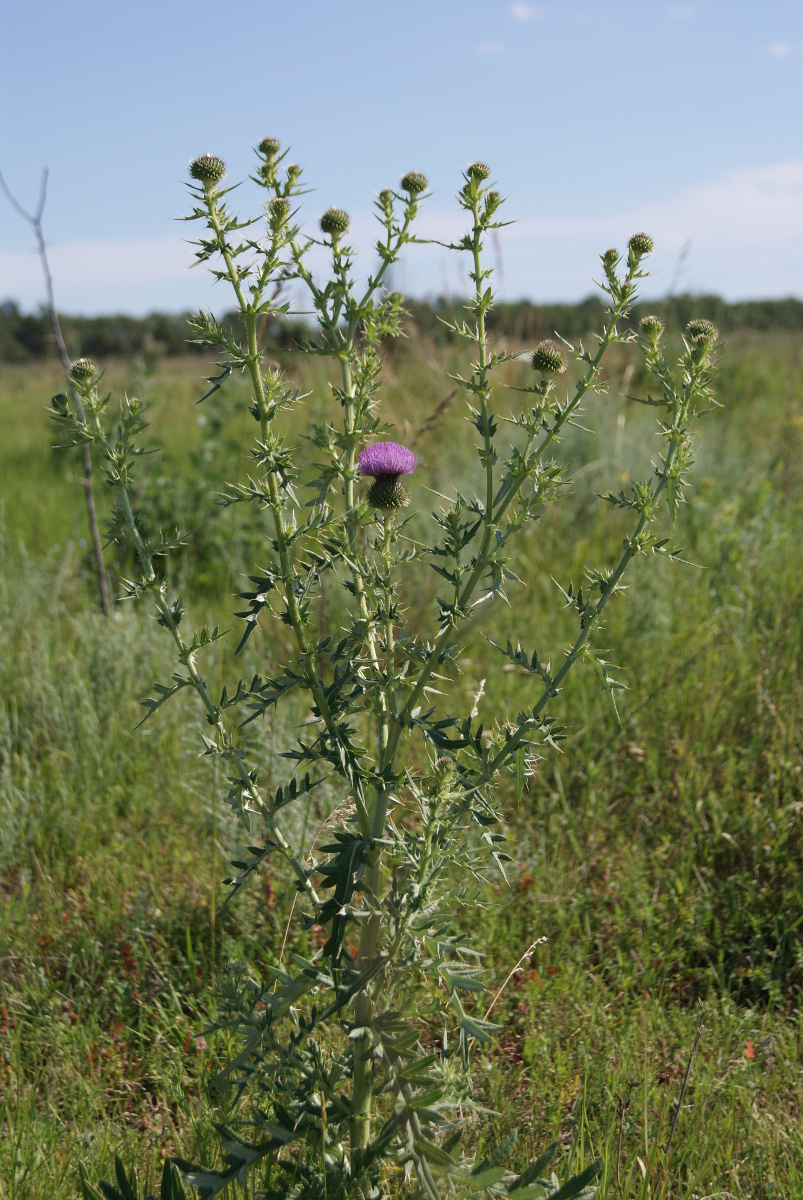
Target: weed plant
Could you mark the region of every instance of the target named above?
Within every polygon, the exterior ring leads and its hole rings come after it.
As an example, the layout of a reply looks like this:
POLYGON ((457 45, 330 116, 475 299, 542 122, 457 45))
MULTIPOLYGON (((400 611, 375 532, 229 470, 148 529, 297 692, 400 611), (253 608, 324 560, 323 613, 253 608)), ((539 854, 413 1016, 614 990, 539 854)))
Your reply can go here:
MULTIPOLYGON (((473 349, 471 370, 455 377, 475 432, 478 477, 471 487, 448 481, 429 522, 404 516, 411 499, 403 479, 416 471, 416 453, 386 438, 378 404, 382 341, 401 334, 402 297, 382 288, 388 270, 410 242, 428 181, 416 171, 377 197, 379 263, 361 288, 355 283, 346 212, 330 207, 320 219, 320 236, 305 236, 295 221, 302 176, 269 137, 259 144, 255 182, 266 190, 264 233, 230 213, 223 163, 209 154, 192 161, 193 216, 204 225, 197 257, 233 289, 242 320, 241 338, 202 311, 193 323, 199 341, 222 355, 205 400, 214 399, 234 371, 247 375, 256 434, 252 474, 223 488, 224 504, 252 506, 267 518, 265 561, 244 597, 242 651, 261 621, 292 630, 293 651, 284 661, 223 687, 210 685, 199 663, 222 635, 209 625, 184 635, 184 607, 154 563, 182 544, 180 533, 151 535, 132 507, 132 483, 143 448, 144 410, 141 400, 124 399, 116 428, 110 427, 96 366, 85 358, 72 363, 71 381, 81 403, 54 396, 52 413, 74 443, 97 448, 116 499, 108 536, 131 546, 139 569, 126 588, 131 599, 149 595, 176 648, 176 671, 144 704, 149 717, 178 694, 196 693, 205 715, 204 752, 225 780, 225 801, 257 835, 229 882, 234 897, 269 860, 282 861, 293 876, 304 922, 320 948, 269 966, 260 980, 246 964, 235 963, 224 980, 217 1028, 236 1032, 240 1048, 216 1081, 236 1094, 229 1122, 220 1128, 224 1164, 216 1169, 178 1161, 185 1180, 209 1197, 257 1172, 267 1195, 379 1195, 399 1172, 433 1200, 448 1191, 562 1197, 593 1194, 595 1161, 561 1187, 546 1174, 555 1145, 518 1174, 506 1168, 515 1130, 482 1159, 461 1148, 467 1115, 478 1111, 472 1079, 472 1046, 491 1043, 499 1029, 484 1006, 488 984, 461 917, 477 901, 479 881, 508 862, 495 795, 501 773, 511 774, 519 801, 546 748, 555 750, 565 731, 549 710, 576 661, 587 662, 612 701, 620 685, 599 641, 603 615, 635 556, 677 557, 655 524, 663 509, 674 524, 692 457, 690 426, 710 398, 710 366, 718 332, 709 321, 691 321, 675 365, 664 357, 661 320, 643 317, 638 338, 622 331, 653 243, 645 233, 632 236, 624 259, 613 249, 601 255, 607 320, 592 349, 565 344, 578 367, 574 385, 561 394, 567 356, 555 342, 540 342, 530 359, 536 382, 520 384, 508 415, 499 417, 493 380, 514 356, 489 344, 485 320, 494 303, 483 240, 501 225, 501 198, 482 162, 467 168, 457 197, 470 229, 451 249, 467 256, 474 291, 468 318, 450 329, 473 349), (470 630, 519 583, 509 566, 510 547, 559 502, 568 480, 552 452, 588 396, 605 391, 601 365, 608 347, 629 339, 640 348, 649 389, 640 402, 657 409, 663 452, 648 474, 605 498, 619 516, 621 547, 613 567, 587 566, 582 582, 557 585, 578 625, 557 668, 513 630, 494 648, 530 681, 525 700, 486 728, 477 713, 486 680, 466 708, 455 685, 462 645, 470 630), (298 349, 338 365, 332 396, 342 413, 309 425, 310 457, 296 450, 302 394, 259 351, 258 323, 289 314, 279 295, 290 282, 306 287, 319 332, 298 349), (278 785, 261 771, 249 726, 300 700, 310 714, 287 757, 295 773, 278 785), (288 817, 327 784, 337 803, 309 851, 303 851, 288 817), (441 586, 429 611, 415 600, 421 566, 433 568, 441 586), (321 283, 307 263, 316 244, 329 254, 330 276, 321 283), (339 598, 326 606, 325 580, 339 598)), ((162 1195, 179 1194, 182 1185, 166 1166, 162 1195)), ((133 1191, 120 1164, 120 1195, 133 1191)))
MULTIPOLYGON (((504 1028, 474 1069, 475 1097, 498 1118, 465 1117, 466 1143, 475 1157, 487 1154, 514 1128, 520 1136, 510 1158, 523 1166, 556 1139, 561 1178, 602 1159, 601 1195, 709 1196, 723 1191, 757 1200, 802 1195, 800 969, 801 796, 799 567, 803 380, 796 339, 780 333, 732 335, 718 380, 727 413, 701 425, 682 538, 695 570, 641 573, 625 604, 610 606, 605 639, 630 688, 618 693, 621 729, 591 673, 577 673, 554 707, 568 733, 563 754, 543 764, 516 805, 512 781, 498 790, 515 862, 483 884, 464 926, 484 956, 491 999, 533 940, 546 936, 509 981, 490 1015, 504 1028), (699 1017, 698 998, 705 1000, 705 1023, 672 1142, 664 1154, 699 1017), (778 917, 789 919, 783 943, 776 940, 778 917)), ((0 1196, 74 1198, 78 1160, 108 1179, 118 1150, 146 1192, 157 1191, 164 1153, 211 1164, 216 1141, 203 1084, 225 1066, 230 1034, 194 1041, 215 1013, 215 964, 242 958, 257 972, 315 944, 297 921, 286 931, 283 872, 271 867, 212 923, 224 857, 241 857, 249 839, 224 813, 205 759, 191 759, 195 722, 188 693, 134 733, 139 682, 169 668, 163 628, 128 604, 103 626, 94 615, 94 583, 78 542, 84 519, 67 456, 51 454, 42 399, 59 381, 46 367, 8 370, 0 384, 3 437, 0 494, 11 519, 3 546, 0 616, 3 797, 20 837, 3 870, 0 928, 0 1196), (88 774, 73 763, 73 737, 117 771, 88 774), (67 704, 30 706, 44 671, 51 704, 68 683, 67 704)), ((607 357, 608 393, 561 442, 575 479, 556 520, 546 519, 511 550, 511 567, 530 584, 515 610, 521 636, 559 654, 573 615, 549 606, 550 576, 617 553, 617 535, 595 495, 615 488, 627 462, 649 462, 653 449, 651 411, 625 400, 637 380, 638 348, 619 344, 607 357)), ((473 451, 449 380, 469 356, 402 338, 386 356, 384 407, 421 458, 414 480, 436 467, 468 478, 473 451)), ((151 381, 153 434, 165 447, 149 473, 168 476, 197 424, 192 392, 199 361, 165 362, 151 381)), ((470 705, 485 677, 482 715, 515 705, 524 675, 494 671, 490 641, 502 641, 510 611, 501 604, 467 635, 455 686, 470 705)), ((302 709, 275 724, 253 723, 263 770, 287 778, 279 753, 291 748, 302 709)), ((203 595, 189 574, 193 608, 223 612, 230 565, 223 554, 203 595)), ((284 645, 256 632, 243 652, 249 672, 284 645)), ((322 386, 321 359, 294 361, 305 391, 322 386)), ((118 389, 142 387, 130 364, 116 363, 106 375, 118 389)), ((211 675, 230 674, 235 638, 219 641, 211 675)), ((512 361, 498 372, 503 382, 519 385, 521 367, 512 361)), ((242 426, 233 415, 225 437, 233 446, 242 426)), ((217 1119, 226 1119, 225 1093, 216 1098, 217 1119)))

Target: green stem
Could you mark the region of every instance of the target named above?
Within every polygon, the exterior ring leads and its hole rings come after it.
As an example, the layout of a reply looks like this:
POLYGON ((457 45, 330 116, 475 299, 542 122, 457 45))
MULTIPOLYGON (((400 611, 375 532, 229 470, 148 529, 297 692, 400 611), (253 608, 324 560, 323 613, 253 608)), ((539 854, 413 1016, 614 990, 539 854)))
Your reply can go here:
MULTIPOLYGON (((275 474, 271 471, 267 476, 268 493, 283 581, 285 602, 298 647, 305 666, 309 685, 319 711, 331 735, 337 739, 337 730, 318 673, 314 652, 308 641, 292 584, 294 574, 287 547, 287 531, 284 523, 282 502, 275 474)), ((208 193, 206 197, 209 219, 217 237, 218 248, 225 262, 229 278, 245 321, 248 347, 247 366, 259 412, 260 426, 263 443, 267 440, 269 425, 267 400, 260 368, 260 357, 256 328, 257 315, 254 307, 247 302, 231 252, 226 242, 215 201, 215 193, 208 193)))
MULTIPOLYGON (((531 469, 535 468, 566 423, 578 408, 584 395, 595 386, 603 356, 616 334, 616 327, 631 299, 625 297, 613 307, 596 354, 576 387, 572 399, 556 417, 552 426, 529 461, 531 469)), ((394 725, 391 737, 390 758, 394 755, 402 732, 413 710, 419 703, 432 674, 443 661, 443 657, 457 636, 457 623, 445 626, 437 638, 432 652, 394 725)), ((465 613, 477 586, 488 564, 487 548, 483 554, 488 529, 470 576, 462 590, 455 606, 457 614, 465 613)), ((493 527, 497 526, 520 489, 512 489, 493 515, 493 527)), ((486 522, 490 510, 486 507, 486 522)))
MULTIPOLYGON (((271 835, 311 901, 316 907, 320 907, 320 901, 306 871, 271 814, 267 812, 240 755, 232 744, 217 707, 197 669, 194 652, 188 649, 180 633, 171 609, 160 588, 155 593, 156 606, 178 649, 180 661, 184 664, 191 684, 203 703, 211 724, 217 732, 222 750, 237 772, 244 789, 263 814, 271 835)), ((151 556, 141 536, 131 505, 127 486, 122 482, 117 488, 125 516, 127 527, 134 543, 146 583, 153 583, 156 579, 151 556)), ((95 422, 104 445, 108 448, 96 414, 95 422)))

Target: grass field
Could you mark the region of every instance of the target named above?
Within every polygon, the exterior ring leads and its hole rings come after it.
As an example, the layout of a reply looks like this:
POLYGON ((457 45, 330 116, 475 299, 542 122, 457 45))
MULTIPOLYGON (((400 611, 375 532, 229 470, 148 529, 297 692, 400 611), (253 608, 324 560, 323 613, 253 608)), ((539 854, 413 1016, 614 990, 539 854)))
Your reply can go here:
MULTIPOLYGON (((803 1198, 803 793, 801 650, 803 646, 803 356, 793 333, 734 333, 721 360, 716 393, 724 406, 699 426, 696 467, 676 537, 692 566, 640 561, 607 626, 609 658, 624 667, 619 724, 593 676, 575 673, 557 707, 570 732, 562 752, 543 761, 519 803, 502 796, 514 862, 507 880, 492 878, 471 926, 497 988, 523 956, 494 1009, 506 1032, 475 1068, 477 1096, 501 1116, 475 1133, 484 1149, 518 1126, 517 1162, 559 1138, 558 1175, 603 1157, 601 1197, 803 1198), (684 1075, 700 1023, 704 1025, 683 1092, 684 1075)), ((217 916, 228 859, 242 842, 240 828, 221 810, 222 785, 198 758, 198 714, 180 698, 141 728, 138 698, 170 671, 170 646, 148 612, 122 604, 108 621, 97 614, 75 458, 55 451, 45 403, 61 382, 55 366, 4 367, 0 389, 0 1126, 0 1198, 57 1200, 78 1195, 77 1163, 108 1179, 116 1151, 154 1186, 165 1153, 200 1159, 213 1153, 212 1121, 226 1115, 227 1096, 207 1097, 205 1082, 231 1050, 224 1038, 202 1037, 215 1008, 213 981, 228 961, 276 962, 284 940, 290 882, 268 873, 217 916)), ((574 628, 549 577, 579 580, 584 564, 605 566, 620 546, 621 526, 597 497, 649 464, 657 445, 650 413, 623 399, 639 384, 625 348, 609 362, 610 389, 558 451, 574 471, 571 493, 527 536, 514 566, 526 585, 468 636, 459 683, 489 717, 515 707, 524 681, 487 644, 512 632, 543 658, 559 656, 574 628)), ((146 371, 142 364, 109 363, 106 381, 152 402, 153 439, 164 446, 143 495, 156 519, 177 512, 192 546, 170 569, 192 600, 193 621, 225 619, 241 574, 259 561, 262 531, 209 503, 205 485, 245 471, 249 421, 239 414, 244 384, 198 409, 200 361, 174 359, 146 371)), ((389 356, 386 413, 421 458, 414 499, 421 521, 434 501, 423 489, 472 488, 473 441, 448 375, 456 354, 414 337, 389 356)), ((304 713, 288 711, 255 733, 268 771, 283 771, 279 756, 304 713)), ((304 367, 315 413, 329 405, 324 373, 304 367)), ((254 636, 243 672, 283 652, 254 636)), ((408 597, 411 609, 423 611, 436 583, 421 577, 408 597)), ((297 836, 310 845, 324 809, 300 814, 297 836)), ((233 638, 205 668, 225 678, 232 670, 233 638)), ((287 943, 303 950, 305 934, 294 920, 287 943)))

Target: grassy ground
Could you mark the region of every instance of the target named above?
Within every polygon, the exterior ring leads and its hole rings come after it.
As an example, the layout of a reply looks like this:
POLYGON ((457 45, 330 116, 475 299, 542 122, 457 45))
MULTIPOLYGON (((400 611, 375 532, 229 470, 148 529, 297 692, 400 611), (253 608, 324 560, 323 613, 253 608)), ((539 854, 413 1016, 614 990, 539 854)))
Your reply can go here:
MULTIPOLYGON (((517 1161, 559 1138, 558 1174, 602 1156, 602 1197, 803 1197, 803 1027, 799 1006, 803 974, 803 739, 801 735, 803 362, 793 335, 739 333, 728 344, 717 388, 726 408, 701 424, 694 481, 676 538, 695 567, 640 562, 607 627, 611 659, 625 666, 619 725, 592 676, 574 676, 558 711, 571 730, 562 755, 545 760, 520 801, 503 796, 514 861, 508 882, 493 880, 471 926, 499 987, 522 955, 495 1008, 506 1032, 476 1070, 477 1092, 501 1117, 476 1136, 485 1149, 517 1125, 517 1161), (684 1092, 683 1080, 700 1021, 704 1024, 684 1092)), ((0 1198, 75 1197, 77 1161, 108 1177, 114 1151, 153 1177, 165 1152, 198 1159, 212 1152, 211 1123, 226 1107, 205 1098, 204 1081, 229 1051, 225 1041, 201 1036, 215 1005, 208 988, 227 960, 276 961, 285 934, 287 879, 267 876, 216 918, 225 866, 242 835, 220 809, 220 785, 197 759, 197 714, 178 701, 139 730, 137 697, 169 672, 169 648, 148 613, 120 605, 109 622, 97 617, 75 460, 55 453, 43 404, 61 383, 54 369, 5 369, 0 390, 0 501, 4 508, 0 576, 0 1198)), ((574 628, 549 577, 579 580, 583 564, 606 565, 620 543, 621 529, 597 498, 656 453, 650 415, 621 398, 638 385, 623 351, 611 360, 611 391, 560 449, 576 476, 571 495, 527 537, 515 565, 527 586, 466 640, 459 683, 489 718, 518 704, 524 681, 488 648, 511 629, 543 658, 559 655, 574 628)), ((109 385, 134 389, 153 402, 154 438, 167 448, 153 463, 147 503, 193 530, 191 554, 176 563, 198 621, 223 615, 240 573, 259 559, 261 533, 236 514, 218 515, 199 483, 244 470, 247 426, 233 408, 243 395, 197 409, 199 361, 170 361, 149 375, 128 363, 110 364, 109 385)), ((450 353, 413 340, 390 357, 387 411, 421 458, 416 503, 427 513, 427 493, 472 480, 471 437, 448 376, 450 353)), ((257 733, 267 770, 292 737, 298 714, 289 712, 257 733)), ((327 801, 322 796, 297 833, 309 845, 327 801)), ((248 647, 253 664, 282 652, 256 636, 248 647)), ((420 579, 409 604, 423 612, 435 582, 420 579)), ((328 403, 321 373, 310 377, 320 412, 328 403)), ((227 674, 231 648, 206 668, 227 674)), ((304 946, 300 927, 292 924, 289 943, 304 946)))

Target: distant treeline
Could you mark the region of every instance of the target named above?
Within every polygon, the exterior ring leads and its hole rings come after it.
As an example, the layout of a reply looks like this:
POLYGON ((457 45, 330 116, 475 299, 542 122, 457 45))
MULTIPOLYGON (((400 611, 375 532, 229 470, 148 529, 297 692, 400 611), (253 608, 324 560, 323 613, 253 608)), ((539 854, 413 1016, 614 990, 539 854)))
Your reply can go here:
MULTIPOLYGON (((141 318, 124 315, 89 317, 63 315, 59 317, 68 348, 72 355, 87 355, 98 359, 171 356, 208 352, 193 344, 186 314, 153 313, 141 318)), ((670 330, 682 328, 691 317, 704 316, 715 322, 723 335, 738 329, 803 331, 803 300, 792 298, 729 303, 716 296, 686 294, 636 305, 634 320, 651 311, 660 316, 670 330)), ((526 345, 557 332, 569 339, 581 338, 598 329, 603 321, 603 303, 594 295, 576 304, 538 304, 529 300, 498 304, 489 315, 489 331, 526 345)), ((22 363, 56 356, 49 316, 44 310, 31 314, 23 313, 13 300, 0 304, 0 361, 22 363)), ((442 320, 462 316, 460 300, 410 301, 408 333, 428 336, 440 341, 448 337, 442 320)), ((260 334, 265 349, 287 350, 309 335, 303 320, 277 321, 267 318, 260 334)), ((225 313, 221 323, 235 325, 238 314, 225 313)))

